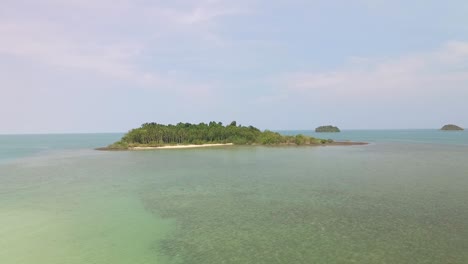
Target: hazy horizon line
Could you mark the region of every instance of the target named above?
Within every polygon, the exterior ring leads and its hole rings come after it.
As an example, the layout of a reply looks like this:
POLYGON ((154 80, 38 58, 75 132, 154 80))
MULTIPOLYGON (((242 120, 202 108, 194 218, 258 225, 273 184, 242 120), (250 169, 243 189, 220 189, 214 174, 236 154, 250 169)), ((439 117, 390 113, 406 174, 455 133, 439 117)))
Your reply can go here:
MULTIPOLYGON (((107 131, 108 132, 37 132, 15 133, 1 133, 0 131, 0 136, 9 136, 26 135, 24 136, 31 135, 76 135, 99 134, 124 134, 129 131, 115 131, 111 132, 107 131)), ((410 130, 442 130, 439 128, 343 128, 345 129, 340 128, 341 131, 387 131, 410 130)), ((263 130, 268 130, 276 132, 289 131, 306 131, 315 132, 315 128, 310 129, 260 129, 263 130)))

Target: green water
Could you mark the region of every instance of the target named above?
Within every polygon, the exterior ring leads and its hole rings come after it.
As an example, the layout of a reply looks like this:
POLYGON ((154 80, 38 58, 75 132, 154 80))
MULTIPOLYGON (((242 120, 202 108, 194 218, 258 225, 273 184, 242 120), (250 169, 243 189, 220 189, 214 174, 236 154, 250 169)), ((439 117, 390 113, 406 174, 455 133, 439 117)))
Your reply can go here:
POLYGON ((37 153, 0 163, 0 263, 30 264, 97 263, 111 264, 128 263, 468 263, 468 147, 463 144, 415 144, 379 141, 367 146, 341 147, 234 147, 208 149, 170 150, 135 152, 100 152, 78 146, 37 153))

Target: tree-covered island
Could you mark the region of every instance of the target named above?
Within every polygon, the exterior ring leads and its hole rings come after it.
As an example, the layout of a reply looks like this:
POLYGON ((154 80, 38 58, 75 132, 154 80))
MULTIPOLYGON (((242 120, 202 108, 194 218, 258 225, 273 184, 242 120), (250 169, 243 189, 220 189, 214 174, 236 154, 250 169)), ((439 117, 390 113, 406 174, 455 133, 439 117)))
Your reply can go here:
POLYGON ((465 130, 463 128, 456 125, 450 124, 446 125, 444 125, 441 129, 441 130, 446 131, 461 131, 465 130))
POLYGON ((330 125, 326 126, 321 126, 316 128, 315 131, 315 132, 322 133, 336 133, 340 132, 340 129, 338 127, 330 125))
POLYGON ((349 145, 353 142, 335 142, 330 139, 320 139, 303 135, 287 136, 268 130, 262 131, 252 126, 241 126, 234 121, 225 126, 220 122, 213 122, 196 124, 186 123, 179 123, 175 125, 166 125, 155 123, 145 123, 141 127, 131 130, 123 136, 121 140, 105 148, 101 148, 101 150, 120 150, 169 146, 192 145, 217 144, 252 145, 315 145, 342 144, 349 145))

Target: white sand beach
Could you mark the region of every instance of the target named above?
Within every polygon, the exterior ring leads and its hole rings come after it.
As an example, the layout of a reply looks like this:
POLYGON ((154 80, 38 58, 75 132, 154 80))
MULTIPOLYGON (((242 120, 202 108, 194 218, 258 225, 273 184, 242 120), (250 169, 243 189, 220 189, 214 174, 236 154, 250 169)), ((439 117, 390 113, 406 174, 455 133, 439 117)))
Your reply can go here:
POLYGON ((224 144, 209 144, 193 145, 195 144, 187 145, 173 145, 169 146, 151 147, 135 147, 129 149, 131 150, 145 150, 164 149, 177 149, 196 148, 213 147, 228 146, 232 146, 235 144, 231 143, 228 143, 224 144))

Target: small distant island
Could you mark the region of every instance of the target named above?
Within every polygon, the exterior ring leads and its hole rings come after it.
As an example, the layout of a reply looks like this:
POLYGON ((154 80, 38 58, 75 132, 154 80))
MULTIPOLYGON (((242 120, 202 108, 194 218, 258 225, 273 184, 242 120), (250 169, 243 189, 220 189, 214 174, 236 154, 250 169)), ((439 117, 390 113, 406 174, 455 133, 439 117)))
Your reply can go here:
POLYGON ((456 125, 450 124, 446 125, 441 128, 441 130, 446 131, 460 131, 464 130, 463 128, 456 125))
POLYGON ((316 128, 315 131, 315 132, 320 133, 336 133, 341 132, 339 128, 335 126, 329 125, 327 126, 321 126, 316 128))
POLYGON ((141 150, 154 149, 185 148, 238 145, 269 145, 273 146, 284 145, 293 145, 297 146, 306 145, 314 146, 323 145, 363 145, 368 143, 354 142, 336 142, 330 139, 321 139, 303 135, 301 134, 292 136, 284 135, 269 130, 261 131, 257 127, 237 125, 236 120, 225 126, 220 122, 212 122, 207 123, 194 124, 188 123, 179 123, 175 125, 166 125, 155 123, 145 123, 141 127, 131 130, 123 136, 121 140, 103 148, 98 148, 98 150, 141 150))

